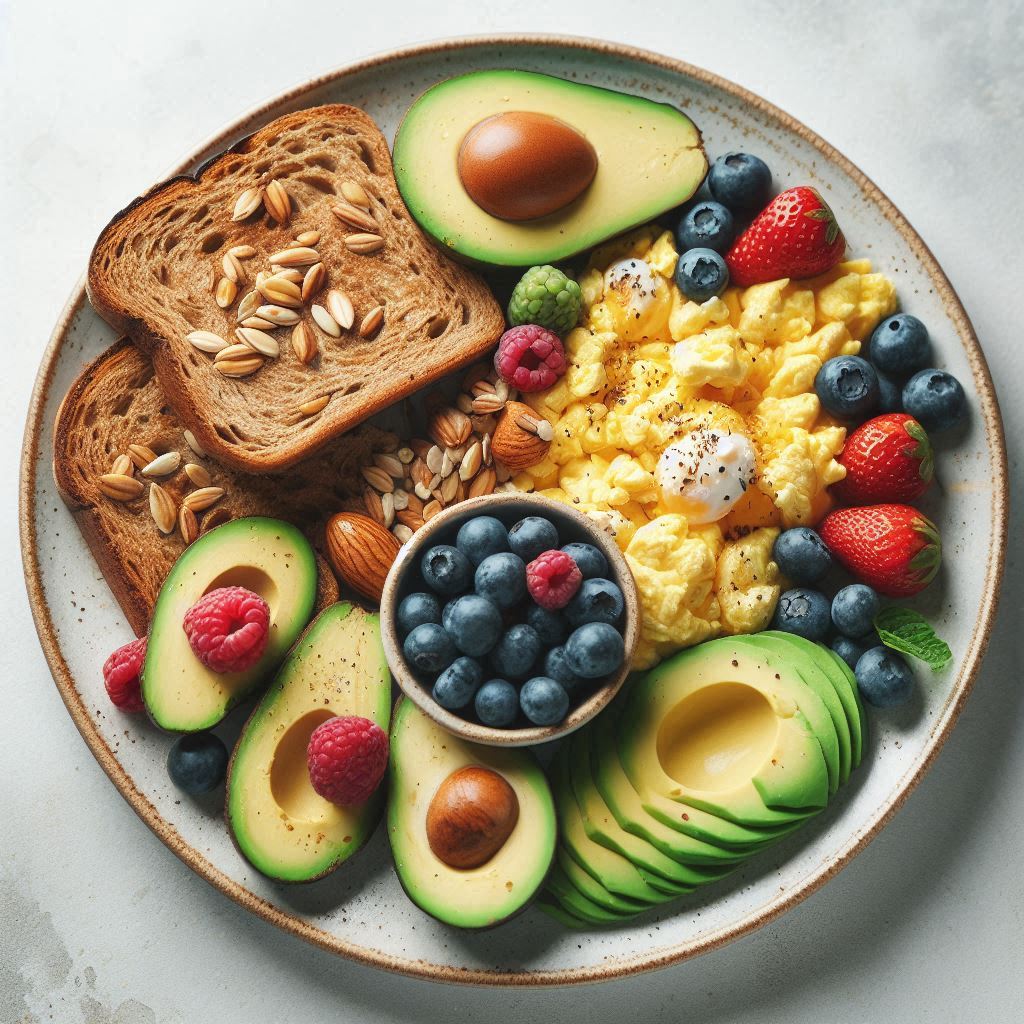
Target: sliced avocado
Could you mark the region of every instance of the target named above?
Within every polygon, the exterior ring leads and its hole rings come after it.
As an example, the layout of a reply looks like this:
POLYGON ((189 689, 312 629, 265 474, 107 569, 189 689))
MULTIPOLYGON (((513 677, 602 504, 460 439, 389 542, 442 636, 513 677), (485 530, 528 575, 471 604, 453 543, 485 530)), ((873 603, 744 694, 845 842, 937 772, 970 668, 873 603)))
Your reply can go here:
POLYGON ((590 926, 589 922, 584 921, 567 911, 560 905, 552 899, 544 898, 537 901, 535 905, 540 910, 560 923, 575 930, 587 930, 590 926))
POLYGON ((619 746, 622 766, 645 804, 649 794, 703 809, 730 820, 754 827, 784 825, 802 820, 825 807, 829 796, 829 779, 821 744, 801 707, 815 703, 827 719, 823 706, 794 669, 779 665, 770 670, 749 648, 726 637, 682 651, 636 681, 625 704, 619 746))
POLYGON ((263 875, 295 883, 322 877, 352 856, 370 836, 383 808, 383 792, 378 790, 364 806, 340 807, 317 795, 309 780, 306 752, 310 736, 317 726, 339 714, 365 717, 387 731, 390 714, 391 680, 381 645, 379 618, 345 602, 328 607, 314 620, 289 655, 274 682, 244 727, 232 756, 227 783, 227 819, 239 850, 263 875))
POLYGON ((547 879, 547 890, 570 914, 591 925, 617 924, 633 915, 611 910, 599 905, 586 896, 574 885, 559 863, 555 862, 547 879))
POLYGON ((261 686, 273 673, 312 615, 317 591, 317 567, 314 552, 302 533, 290 524, 275 519, 256 517, 234 520, 205 534, 183 551, 162 585, 154 610, 142 675, 142 694, 149 715, 158 727, 177 732, 195 732, 215 726, 232 707, 261 686), (254 666, 241 672, 220 675, 205 667, 193 653, 183 627, 185 613, 203 596, 214 589, 239 585, 259 594, 270 607, 270 633, 264 654, 254 666))
POLYGON ((819 721, 817 708, 805 701, 801 703, 801 709, 808 717, 821 744, 829 774, 829 787, 830 795, 835 793, 840 785, 848 780, 850 768, 851 746, 849 727, 845 712, 830 677, 823 672, 817 659, 794 647, 787 645, 780 650, 780 640, 756 634, 735 636, 736 641, 763 652, 765 657, 773 664, 780 659, 791 662, 803 680, 818 698, 827 716, 827 721, 819 721))
POLYGON ((651 907, 653 903, 636 901, 619 895, 608 889, 573 858, 564 846, 559 845, 556 852, 556 863, 570 881, 582 894, 602 908, 624 916, 633 916, 651 907))
POLYGON ((697 127, 677 108, 643 98, 542 74, 515 70, 486 70, 462 75, 434 85, 411 106, 398 130, 393 149, 395 175, 405 203, 421 227, 448 252, 476 262, 505 266, 526 266, 557 262, 655 217, 689 199, 701 185, 708 167, 697 127), (503 220, 484 211, 469 195, 459 175, 459 151, 469 131, 489 117, 514 112, 532 112, 554 117, 583 136, 596 151, 597 169, 592 181, 577 199, 549 215, 528 221, 503 220))
POLYGON ((533 754, 524 748, 500 748, 472 744, 444 731, 405 697, 396 705, 391 734, 388 810, 388 832, 397 874, 409 898, 427 913, 448 924, 466 928, 483 928, 497 924, 523 909, 539 891, 552 864, 556 842, 555 809, 547 781, 533 754), (454 771, 476 765, 496 773, 513 789, 518 803, 518 818, 506 840, 489 860, 474 868, 453 868, 432 851, 427 835, 427 812, 438 789, 454 771))

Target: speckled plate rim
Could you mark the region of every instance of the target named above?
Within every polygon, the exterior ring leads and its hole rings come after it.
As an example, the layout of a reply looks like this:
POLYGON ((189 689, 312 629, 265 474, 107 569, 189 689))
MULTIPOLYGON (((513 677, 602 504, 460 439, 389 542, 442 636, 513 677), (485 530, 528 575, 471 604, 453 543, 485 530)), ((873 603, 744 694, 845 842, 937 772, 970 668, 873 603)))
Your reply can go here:
POLYGON ((976 680, 994 621, 1003 574, 1008 521, 1008 476, 1005 440, 995 390, 983 352, 962 303, 931 251, 887 196, 850 161, 799 121, 742 87, 688 63, 629 46, 578 37, 525 34, 497 34, 441 40, 395 49, 351 64, 311 80, 255 108, 208 140, 169 173, 182 173, 207 152, 225 147, 283 105, 323 86, 400 60, 486 46, 514 48, 521 45, 586 50, 678 73, 730 94, 804 140, 852 179, 866 197, 900 233, 927 274, 959 336, 971 368, 990 453, 993 485, 992 536, 982 597, 972 637, 949 696, 918 762, 904 776, 870 825, 853 835, 838 856, 804 878, 800 884, 742 919, 692 941, 619 958, 598 966, 560 971, 494 971, 459 968, 389 955, 346 942, 263 900, 216 868, 164 819, 121 767, 94 724, 65 661, 42 586, 35 518, 35 487, 42 420, 58 358, 72 319, 85 300, 83 275, 61 314, 41 361, 28 412, 19 483, 19 528, 27 590, 40 643, 63 701, 93 755, 127 802, 169 849, 218 890, 269 922, 321 948, 366 965, 434 981, 480 985, 551 986, 603 981, 668 966, 716 949, 777 919, 831 879, 880 832, 924 776, 950 733, 976 680))

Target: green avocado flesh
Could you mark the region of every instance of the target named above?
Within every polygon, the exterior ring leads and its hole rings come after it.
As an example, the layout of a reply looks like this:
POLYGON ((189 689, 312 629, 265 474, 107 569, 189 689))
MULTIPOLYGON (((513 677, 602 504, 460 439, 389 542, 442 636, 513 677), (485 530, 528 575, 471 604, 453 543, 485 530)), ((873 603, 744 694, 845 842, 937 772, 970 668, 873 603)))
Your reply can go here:
POLYGON ((311 734, 320 724, 336 716, 360 716, 388 730, 391 704, 391 681, 381 642, 378 616, 344 602, 327 607, 312 623, 287 658, 271 686, 245 726, 233 753, 227 785, 227 819, 240 852, 263 874, 282 881, 297 882, 320 878, 350 858, 370 837, 384 807, 382 787, 362 806, 338 807, 317 794, 308 779, 307 748, 311 734))
POLYGON ((689 199, 701 185, 708 167, 697 127, 677 108, 650 100, 537 73, 512 70, 472 72, 438 84, 422 95, 408 111, 396 135, 393 151, 396 178, 405 203, 421 227, 448 252, 478 263, 517 267, 557 262, 647 221, 689 199), (597 172, 589 187, 574 201, 546 217, 516 222, 500 219, 479 208, 462 185, 458 168, 459 149, 468 132, 483 119, 509 112, 541 113, 560 120, 582 134, 597 153, 597 172))
POLYGON ((562 745, 551 770, 561 837, 556 862, 540 907, 570 928, 615 924, 715 881, 822 810, 860 761, 863 744, 863 711, 854 684, 828 648, 786 634, 770 632, 750 636, 721 638, 687 649, 634 681, 609 709, 562 745))
POLYGON ((149 715, 158 726, 173 732, 195 732, 215 726, 233 706, 260 687, 273 673, 312 615, 317 592, 317 567, 313 549, 300 531, 290 524, 274 519, 256 517, 234 520, 202 536, 183 552, 164 581, 154 609, 142 674, 142 695, 149 715), (264 653, 256 664, 242 672, 219 674, 205 667, 194 654, 182 626, 186 612, 211 590, 238 585, 260 594, 270 608, 270 632, 264 653))
POLYGON ((485 928, 500 923, 523 909, 539 891, 552 865, 556 843, 555 808, 547 780, 533 754, 524 748, 497 748, 469 743, 441 729, 405 697, 396 705, 391 734, 387 825, 396 871, 409 898, 424 911, 446 924, 469 929, 485 928), (426 822, 428 808, 439 787, 454 771, 475 764, 499 774, 512 788, 518 801, 518 820, 502 846, 486 862, 475 868, 453 868, 437 857, 428 843, 426 822))

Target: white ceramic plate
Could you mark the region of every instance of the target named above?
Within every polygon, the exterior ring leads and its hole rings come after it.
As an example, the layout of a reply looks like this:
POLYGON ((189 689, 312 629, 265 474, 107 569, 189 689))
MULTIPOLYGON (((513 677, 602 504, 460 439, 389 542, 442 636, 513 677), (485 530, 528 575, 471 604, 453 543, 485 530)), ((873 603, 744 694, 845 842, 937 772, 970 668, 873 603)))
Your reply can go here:
POLYGON ((59 689, 86 742, 117 787, 152 830, 198 873, 248 908, 289 931, 342 955, 388 969, 448 981, 515 984, 569 983, 609 978, 679 961, 731 940, 775 918, 833 875, 879 831, 923 774, 954 723, 979 667, 999 588, 1006 531, 1005 452, 996 402, 982 354, 963 309, 935 260, 897 210, 857 169, 809 130, 758 98, 716 77, 673 60, 613 45, 569 39, 509 37, 425 45, 365 61, 306 84, 233 123, 174 170, 187 171, 266 121, 296 108, 328 102, 351 102, 372 114, 390 138, 407 106, 427 87, 458 72, 508 66, 545 72, 678 104, 700 125, 710 154, 743 147, 765 156, 781 186, 815 183, 837 212, 854 254, 870 253, 877 268, 895 277, 904 306, 929 324, 940 362, 964 382, 971 397, 971 420, 954 448, 940 452, 937 482, 925 506, 943 530, 947 555, 941 580, 919 602, 955 652, 953 669, 922 680, 915 704, 895 714, 871 714, 871 735, 863 766, 828 811, 793 838, 758 857, 734 877, 628 925, 607 931, 572 934, 535 909, 486 934, 463 934, 434 922, 407 901, 392 870, 382 829, 356 861, 325 880, 301 888, 276 885, 256 874, 233 849, 217 805, 179 799, 163 768, 170 737, 112 710, 103 691, 100 668, 110 648, 130 638, 129 629, 54 487, 50 472, 51 426, 61 398, 79 370, 116 337, 89 308, 79 287, 72 296, 43 359, 28 422, 22 478, 22 539, 27 583, 40 637, 59 689))

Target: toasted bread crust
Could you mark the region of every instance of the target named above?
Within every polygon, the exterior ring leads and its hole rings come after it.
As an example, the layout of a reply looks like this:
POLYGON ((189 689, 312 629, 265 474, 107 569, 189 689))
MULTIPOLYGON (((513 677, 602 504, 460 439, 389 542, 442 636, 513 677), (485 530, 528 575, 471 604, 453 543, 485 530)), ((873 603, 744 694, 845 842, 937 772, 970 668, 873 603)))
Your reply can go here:
POLYGON ((449 260, 427 240, 406 210, 395 185, 387 142, 368 115, 352 106, 332 105, 292 113, 273 122, 201 166, 195 177, 179 176, 158 185, 115 216, 101 234, 90 257, 87 279, 88 296, 99 313, 151 357, 158 377, 178 417, 219 462, 242 472, 280 472, 307 458, 366 417, 482 355, 493 346, 504 326, 502 313, 482 279, 449 260), (211 330, 230 341, 236 322, 235 307, 220 311, 212 294, 223 254, 233 245, 252 244, 258 254, 244 265, 251 281, 258 269, 269 269, 268 255, 285 246, 304 229, 322 233, 318 248, 328 272, 328 287, 340 287, 352 298, 358 320, 376 304, 385 305, 384 326, 372 337, 362 340, 353 329, 335 340, 320 334, 320 357, 310 366, 303 366, 289 349, 286 330, 278 331, 283 354, 246 379, 224 378, 184 337, 193 329, 211 330), (346 179, 363 185, 386 245, 378 254, 358 256, 347 249, 343 238, 352 231, 330 212, 346 179), (245 188, 263 185, 274 177, 283 182, 296 208, 289 225, 276 225, 263 211, 240 224, 230 221, 234 200, 245 188), (315 417, 301 417, 298 406, 330 393, 329 405, 315 417))
MULTIPOLYGON (((361 508, 358 468, 371 452, 394 444, 395 437, 372 427, 363 427, 290 473, 287 487, 277 477, 247 476, 195 456, 186 445, 181 424, 169 407, 148 359, 127 340, 121 340, 85 368, 70 388, 56 415, 53 449, 53 474, 60 495, 68 506, 113 593, 137 636, 146 632, 161 584, 185 545, 178 532, 163 536, 153 522, 145 496, 127 504, 111 500, 100 491, 95 481, 131 443, 143 443, 157 451, 178 450, 184 460, 203 464, 226 494, 211 510, 219 518, 253 515, 277 516, 299 525, 318 550, 322 548, 324 522, 341 508, 361 508)), ((319 575, 317 607, 321 608, 339 599, 338 584, 323 558, 318 555, 319 575)), ((159 481, 177 503, 193 487, 183 470, 159 481)), ((199 516, 202 531, 207 513, 199 516)))

